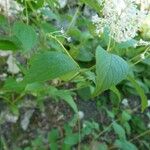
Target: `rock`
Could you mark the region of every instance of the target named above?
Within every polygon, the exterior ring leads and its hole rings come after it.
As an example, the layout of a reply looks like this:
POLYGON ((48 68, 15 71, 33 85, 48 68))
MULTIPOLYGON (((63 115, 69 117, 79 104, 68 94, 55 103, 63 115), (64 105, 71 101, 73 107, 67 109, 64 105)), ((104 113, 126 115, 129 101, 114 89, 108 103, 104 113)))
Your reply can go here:
POLYGON ((11 123, 16 123, 18 119, 18 115, 15 115, 11 113, 7 110, 3 111, 2 111, 0 115, 0 123, 8 122, 11 123))
POLYGON ((33 114, 34 110, 35 109, 31 109, 27 111, 26 111, 24 115, 22 120, 21 121, 21 126, 24 131, 26 131, 30 122, 30 120, 33 114))
POLYGON ((0 50, 0 57, 6 57, 10 55, 12 55, 12 51, 6 51, 0 50))
POLYGON ((11 54, 8 58, 7 63, 8 67, 7 71, 13 74, 15 74, 19 73, 20 70, 16 63, 16 60, 15 59, 11 54))

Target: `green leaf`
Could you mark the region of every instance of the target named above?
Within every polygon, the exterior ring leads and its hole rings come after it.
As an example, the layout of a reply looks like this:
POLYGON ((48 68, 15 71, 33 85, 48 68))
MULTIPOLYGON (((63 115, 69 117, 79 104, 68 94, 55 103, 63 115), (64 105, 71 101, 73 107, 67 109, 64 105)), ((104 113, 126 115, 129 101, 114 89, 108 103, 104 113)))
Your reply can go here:
POLYGON ((79 134, 77 133, 73 133, 75 134, 70 134, 70 135, 65 137, 64 142, 66 144, 72 146, 78 143, 80 139, 79 138, 79 134))
POLYGON ((128 79, 132 84, 136 90, 139 95, 141 99, 141 103, 142 111, 143 112, 148 105, 148 102, 147 97, 144 92, 144 91, 138 83, 133 77, 129 76, 128 79))
MULTIPOLYGON (((108 150, 108 148, 106 144, 104 143, 100 143, 96 141, 92 141, 94 142, 91 142, 89 149, 90 150, 108 150)), ((83 149, 86 150, 88 149, 83 149)))
POLYGON ((6 40, 0 40, 0 49, 3 50, 17 50, 18 48, 12 41, 6 40))
POLYGON ((102 143, 98 145, 98 149, 101 150, 108 150, 108 148, 106 144, 104 143, 102 143))
POLYGON ((134 39, 132 39, 125 42, 119 43, 118 44, 117 42, 116 49, 120 50, 121 49, 126 49, 132 47, 134 47, 137 43, 138 42, 134 39))
POLYGON ((142 61, 143 63, 150 66, 150 58, 148 57, 142 61))
POLYGON ((38 94, 42 92, 46 92, 46 88, 44 84, 39 82, 33 82, 35 83, 27 84, 25 88, 25 92, 30 92, 36 94, 34 93, 38 94))
POLYGON ((117 86, 113 86, 109 89, 114 93, 115 93, 118 98, 119 102, 121 101, 121 95, 119 91, 116 87, 117 86))
POLYGON ((114 119, 115 118, 115 114, 111 111, 110 111, 105 108, 104 109, 106 110, 107 114, 109 117, 114 119))
POLYGON ((44 150, 44 145, 42 136, 38 136, 40 137, 36 137, 32 142, 31 140, 31 144, 34 150, 35 149, 44 150))
POLYGON ((136 146, 131 143, 127 141, 121 140, 116 140, 115 142, 115 146, 119 148, 121 150, 137 150, 136 146))
POLYGON ((96 96, 103 91, 108 89, 117 84, 124 79, 125 79, 128 73, 129 68, 128 65, 125 60, 124 60, 120 57, 116 55, 112 54, 109 53, 99 46, 98 47, 96 50, 96 75, 97 73, 96 80, 96 87, 95 91, 93 95, 96 96))
POLYGON ((101 7, 98 1, 99 0, 91 0, 93 1, 89 0, 79 0, 82 2, 86 4, 94 9, 98 12, 101 10, 101 7))
POLYGON ((30 26, 20 22, 16 22, 15 24, 14 22, 13 28, 13 32, 14 34, 22 44, 22 48, 25 50, 31 50, 37 43, 37 35, 33 27, 30 26))
POLYGON ((91 98, 92 90, 92 86, 88 86, 83 88, 82 88, 77 91, 79 96, 84 100, 89 100, 91 98))
POLYGON ((78 111, 78 109, 76 103, 75 103, 73 98, 72 97, 70 92, 63 90, 59 90, 61 91, 56 92, 56 95, 60 97, 60 99, 62 99, 70 105, 70 106, 74 111, 76 114, 78 111))
POLYGON ((51 150, 57 150, 58 148, 58 146, 57 141, 59 137, 59 133, 57 129, 53 129, 48 135, 48 138, 50 145, 51 150))
POLYGON ((31 66, 27 72, 26 73, 24 81, 28 83, 36 82, 45 81, 60 77, 69 73, 72 72, 76 73, 79 69, 78 65, 68 56, 60 52, 50 51, 52 52, 45 52, 35 55, 31 61, 31 66))
POLYGON ((5 81, 4 87, 3 85, 3 89, 9 92, 14 92, 19 93, 23 92, 23 91, 25 87, 27 85, 22 82, 18 82, 13 78, 11 77, 9 78, 5 81))
POLYGON ((0 14, 0 28, 4 30, 4 31, 8 31, 9 27, 9 25, 8 20, 6 16, 0 14))
POLYGON ((78 111, 78 109, 76 103, 75 103, 73 98, 72 97, 73 92, 72 92, 65 90, 59 90, 56 88, 52 86, 49 86, 49 95, 54 99, 64 100, 68 105, 69 103, 69 105, 74 111, 76 114, 78 111))
POLYGON ((42 7, 44 3, 44 0, 36 1, 32 0, 34 1, 28 2, 30 8, 34 11, 36 9, 38 9, 42 7))
POLYGON ((124 123, 130 120, 131 119, 131 115, 128 113, 129 112, 123 111, 121 116, 122 120, 124 123))
POLYGON ((93 56, 93 54, 89 51, 86 49, 85 50, 85 45, 84 47, 79 49, 79 52, 76 59, 82 62, 88 62, 92 60, 93 56))
POLYGON ((51 150, 58 150, 58 144, 56 143, 50 143, 50 146, 51 150))
POLYGON ((125 129, 127 134, 130 135, 131 133, 131 127, 129 123, 127 122, 126 121, 123 125, 125 129))
POLYGON ((115 132, 119 137, 121 139, 125 140, 126 138, 125 132, 124 128, 120 125, 118 123, 114 122, 113 124, 113 128, 115 132))
POLYGON ((99 131, 99 124, 93 121, 92 122, 88 121, 84 121, 84 125, 86 126, 82 129, 82 137, 86 136, 87 135, 93 134, 94 136, 95 132, 95 131, 99 131))

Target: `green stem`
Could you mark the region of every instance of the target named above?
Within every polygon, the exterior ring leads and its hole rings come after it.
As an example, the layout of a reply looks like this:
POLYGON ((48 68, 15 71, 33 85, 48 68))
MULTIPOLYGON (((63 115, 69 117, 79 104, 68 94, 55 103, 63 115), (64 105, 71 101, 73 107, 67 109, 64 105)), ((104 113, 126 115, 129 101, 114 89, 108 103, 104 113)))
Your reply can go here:
POLYGON ((7 98, 3 96, 0 96, 0 98, 1 98, 7 102, 7 103, 12 104, 10 100, 7 98))
MULTIPOLYGON (((96 139, 100 137, 102 135, 107 131, 108 131, 109 128, 111 128, 114 122, 118 122, 120 120, 118 119, 115 120, 108 126, 97 135, 96 139)), ((139 105, 135 108, 131 110, 133 111, 129 112, 132 114, 136 111, 137 111, 138 108, 142 106, 139 105)))
POLYGON ((76 22, 79 11, 80 7, 79 5, 78 7, 69 25, 67 29, 66 33, 68 33, 71 27, 74 26, 75 22, 76 22))
POLYGON ((21 99, 24 95, 24 93, 20 94, 16 99, 14 99, 12 104, 14 104, 21 99))
POLYGON ((108 51, 112 50, 110 49, 111 43, 111 35, 110 37, 111 33, 110 32, 109 39, 108 46, 107 47, 107 51, 108 51))
MULTIPOLYGON (((81 74, 87 72, 85 71, 89 71, 95 69, 96 65, 95 65, 91 67, 86 69, 82 69, 78 72, 69 80, 65 82, 62 82, 64 83, 57 85, 60 86, 61 86, 67 83, 72 81, 74 79, 81 74)), ((78 88, 73 88, 75 89, 70 89, 70 91, 74 91, 80 89, 78 88)))
POLYGON ((75 64, 79 67, 79 66, 72 57, 67 50, 59 40, 54 36, 50 34, 48 34, 48 38, 49 37, 53 39, 61 46, 63 50, 71 59, 72 60, 73 60, 75 64))
MULTIPOLYGON (((111 128, 114 122, 113 122, 109 125, 97 135, 96 140, 98 138, 111 128)), ((115 120, 115 121, 119 121, 117 120, 119 119, 115 120)))
POLYGON ((0 138, 0 142, 2 142, 2 149, 4 150, 8 150, 8 148, 4 137, 2 135, 0 138))
MULTIPOLYGON (((134 66, 142 61, 143 61, 143 59, 139 59, 139 60, 135 62, 132 66, 134 66)), ((150 56, 149 52, 147 56, 145 56, 145 59, 149 57, 150 56)))
POLYGON ((25 7, 26 19, 27 22, 26 22, 28 26, 29 22, 29 17, 27 8, 27 4, 26 0, 25 1, 25 7))
POLYGON ((79 136, 78 149, 78 150, 82 149, 80 148, 81 146, 81 141, 80 143, 81 139, 81 129, 80 122, 80 118, 78 116, 78 132, 79 136))
POLYGON ((130 143, 131 142, 138 139, 143 136, 150 133, 150 129, 146 131, 134 137, 135 138, 130 139, 130 143))
MULTIPOLYGON (((129 60, 127 61, 130 62, 135 59, 139 57, 140 57, 141 54, 139 54, 129 60)), ((141 53, 146 54, 150 49, 150 47, 147 47, 144 52, 141 53)))

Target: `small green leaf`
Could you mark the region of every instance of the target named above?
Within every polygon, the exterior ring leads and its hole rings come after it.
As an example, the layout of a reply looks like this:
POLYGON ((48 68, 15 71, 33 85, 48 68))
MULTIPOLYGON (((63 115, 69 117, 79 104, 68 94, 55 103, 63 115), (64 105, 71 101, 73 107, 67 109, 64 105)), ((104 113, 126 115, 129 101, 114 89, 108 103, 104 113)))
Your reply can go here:
POLYGON ((37 43, 37 35, 33 27, 20 22, 16 22, 15 24, 14 22, 13 28, 13 32, 14 34, 22 44, 22 48, 25 50, 31 50, 37 43))
POLYGON ((85 50, 85 45, 84 47, 79 49, 79 52, 76 59, 82 62, 88 62, 92 60, 93 56, 93 54, 89 51, 86 49, 85 50))
MULTIPOLYGON (((94 142, 91 142, 89 149, 90 150, 108 150, 108 148, 106 144, 104 143, 100 143, 96 141, 92 141, 94 142)), ((86 150, 88 149, 83 149, 86 150)))
POLYGON ((126 121, 123 125, 125 129, 127 134, 130 135, 131 133, 131 127, 129 123, 127 122, 126 121))
POLYGON ((137 150, 136 146, 131 143, 127 141, 121 140, 116 140, 115 142, 115 146, 119 148, 121 150, 137 150))
POLYGON ((108 116, 111 118, 115 118, 115 114, 111 111, 110 111, 105 108, 108 116))
POLYGON ((84 100, 87 100, 91 98, 92 90, 92 86, 88 86, 83 88, 82 88, 77 91, 79 96, 84 100))
POLYGON ((129 68, 128 65, 125 60, 124 60, 120 57, 116 55, 112 54, 109 53, 99 46, 98 47, 96 50, 96 75, 97 73, 96 80, 96 87, 95 91, 93 95, 96 96, 100 93, 104 91, 117 84, 124 79, 125 79, 128 73, 129 68))
POLYGON ((119 91, 116 87, 117 86, 113 86, 109 89, 114 93, 115 93, 118 98, 118 99, 120 103, 121 97, 121 95, 119 91))
POLYGON ((137 81, 136 83, 136 81, 133 77, 129 76, 128 79, 132 84, 136 90, 139 95, 141 99, 142 111, 143 112, 148 105, 148 102, 147 97, 144 92, 144 91, 138 83, 137 81))
POLYGON ((0 40, 0 49, 3 50, 17 50, 18 49, 17 45, 15 45, 12 41, 6 40, 0 40))
POLYGON ((3 89, 9 92, 14 92, 18 93, 23 92, 23 91, 25 87, 27 85, 22 82, 18 82, 13 78, 11 77, 9 78, 5 81, 4 87, 3 85, 3 89))
POLYGON ((70 93, 67 91, 62 90, 57 92, 56 93, 57 97, 58 96, 70 105, 70 106, 74 111, 76 114, 78 111, 78 109, 76 103, 75 104, 73 97, 72 99, 71 93, 70 93))
POLYGON ((91 0, 93 1, 89 0, 79 0, 82 2, 86 4, 94 9, 98 12, 101 10, 101 7, 98 1, 96 0, 91 0))
POLYGON ((106 144, 104 143, 102 143, 98 145, 98 149, 101 150, 108 150, 108 148, 106 144))
POLYGON ((20 43, 16 37, 12 36, 1 36, 0 39, 0 49, 3 50, 13 50, 14 51, 20 49, 20 46, 19 48, 20 43))
POLYGON ((113 124, 113 128, 115 132, 119 137, 121 139, 125 140, 126 138, 125 132, 124 128, 120 125, 118 123, 114 122, 113 124))
POLYGON ((131 115, 125 111, 123 111, 121 116, 122 120, 124 123, 130 120, 131 119, 131 115))
POLYGON ((59 137, 59 131, 56 129, 54 129, 49 133, 48 138, 50 142, 55 142, 59 137))
POLYGON ((44 0, 36 1, 32 0, 34 1, 28 2, 29 6, 29 8, 30 6, 32 10, 33 10, 38 9, 42 7, 44 3, 44 0), (33 8, 34 8, 35 9, 33 9, 33 8))
POLYGON ((48 134, 48 138, 50 145, 51 150, 57 150, 58 148, 57 139, 58 141, 59 135, 59 131, 56 129, 52 129, 52 131, 48 134))
POLYGON ((79 69, 79 68, 77 65, 71 58, 64 54, 60 52, 50 51, 52 52, 45 52, 35 55, 31 61, 31 66, 27 72, 25 76, 25 77, 24 81, 28 83, 36 82, 45 81, 60 77, 69 73, 72 72, 76 73, 79 69))
POLYGON ((80 139, 79 138, 79 134, 77 133, 73 133, 75 134, 70 134, 70 135, 65 137, 64 142, 66 144, 72 146, 78 143, 80 139))

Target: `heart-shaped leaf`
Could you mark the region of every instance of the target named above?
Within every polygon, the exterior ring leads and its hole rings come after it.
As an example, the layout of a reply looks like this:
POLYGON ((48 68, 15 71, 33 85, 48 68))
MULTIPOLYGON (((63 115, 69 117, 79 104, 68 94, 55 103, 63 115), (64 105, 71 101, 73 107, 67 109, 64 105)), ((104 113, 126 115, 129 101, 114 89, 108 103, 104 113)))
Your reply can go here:
POLYGON ((121 81, 127 76, 129 68, 128 65, 125 60, 124 60, 120 57, 116 55, 112 54, 109 53, 102 48, 103 47, 98 46, 96 50, 96 84, 96 88, 93 95, 96 96, 105 90, 109 89, 110 87, 115 85, 119 83, 121 81))
POLYGON ((38 54, 35 56, 33 58, 31 62, 31 66, 27 72, 24 79, 24 82, 28 83, 44 81, 50 80, 56 78, 67 75, 69 73, 75 73, 77 72, 79 68, 77 64, 75 61, 65 54, 64 54, 60 52, 52 51, 48 51, 50 52, 45 52, 38 54))

